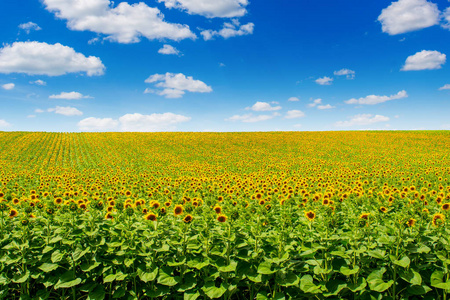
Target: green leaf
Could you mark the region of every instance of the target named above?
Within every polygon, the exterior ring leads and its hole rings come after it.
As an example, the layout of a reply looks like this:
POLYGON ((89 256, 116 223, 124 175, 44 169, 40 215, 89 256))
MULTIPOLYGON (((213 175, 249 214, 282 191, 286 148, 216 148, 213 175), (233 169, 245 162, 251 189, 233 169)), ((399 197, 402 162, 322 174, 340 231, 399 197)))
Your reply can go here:
POLYGON ((75 286, 81 283, 82 281, 82 279, 80 278, 76 278, 76 279, 64 282, 60 282, 62 281, 60 279, 56 285, 55 284, 55 289, 64 288, 70 288, 75 286))
POLYGON ((159 275, 157 281, 160 284, 166 286, 174 286, 180 282, 181 280, 179 276, 175 276, 171 275, 172 272, 173 271, 167 268, 161 268, 159 271, 159 275))
POLYGON ((203 288, 202 289, 204 292, 210 299, 219 298, 225 293, 227 289, 224 285, 223 283, 218 287, 215 286, 214 282, 206 282, 203 288))
POLYGON ((5 274, 0 274, 0 285, 7 285, 9 281, 7 277, 5 276, 3 275, 5 274))
POLYGON ((203 261, 196 259, 194 260, 188 261, 187 264, 190 268, 195 268, 199 270, 209 265, 209 260, 203 261))
POLYGON ((356 283, 350 283, 348 284, 348 288, 354 293, 358 291, 362 291, 367 286, 367 282, 366 282, 365 278, 361 277, 359 277, 356 283))
POLYGON ((129 258, 125 259, 124 263, 126 267, 130 267, 134 262, 135 259, 133 258, 129 258))
POLYGON ((431 291, 432 289, 429 287, 425 285, 412 285, 414 286, 407 287, 407 290, 410 294, 415 295, 423 295, 431 291))
POLYGON ((422 279, 421 275, 417 272, 411 269, 407 270, 409 271, 404 272, 400 272, 400 277, 404 280, 412 284, 413 285, 421 285, 422 283, 422 279))
POLYGON ((192 291, 188 291, 184 292, 184 296, 183 296, 184 298, 182 299, 187 300, 196 300, 200 295, 200 293, 196 290, 192 291))
POLYGON ((42 264, 39 268, 41 270, 46 273, 50 272, 58 268, 59 266, 58 264, 46 263, 42 264))
POLYGON ((27 281, 30 276, 30 272, 28 269, 25 274, 17 274, 13 277, 12 282, 17 283, 22 283, 26 281, 27 281))
POLYGON ((147 272, 140 269, 138 269, 138 275, 142 281, 146 283, 155 280, 158 273, 158 268, 154 268, 151 272, 147 272))
POLYGON ((328 291, 328 293, 324 293, 325 298, 326 297, 330 296, 334 296, 338 295, 340 291, 347 287, 347 283, 343 281, 339 280, 332 280, 326 283, 326 287, 328 291))
POLYGON ((109 275, 105 277, 104 276, 103 282, 106 283, 111 282, 115 280, 116 276, 115 274, 111 274, 109 275))
POLYGON ((182 260, 181 258, 181 261, 175 261, 175 259, 170 260, 172 261, 167 261, 167 265, 173 267, 173 266, 177 266, 184 265, 186 263, 186 259, 184 256, 182 260))
POLYGON ((75 250, 72 255, 74 261, 78 261, 81 258, 87 253, 91 250, 90 249, 89 247, 84 250, 83 250, 79 248, 75 249, 75 250))
POLYGON ((437 270, 433 272, 431 276, 431 285, 436 288, 448 290, 450 290, 450 281, 446 282, 444 282, 444 272, 437 270))
POLYGON ((385 251, 384 251, 377 249, 375 250, 371 250, 367 251, 367 254, 372 257, 380 259, 383 259, 385 256, 385 251))
POLYGON ((314 284, 312 276, 308 275, 305 275, 301 278, 300 283, 300 288, 303 292, 308 293, 314 293, 312 294, 320 293, 320 287, 314 284))
POLYGON ((52 262, 55 263, 59 262, 63 259, 64 255, 58 250, 57 250, 52 253, 51 258, 52 262))
POLYGON ((355 266, 355 268, 351 269, 346 266, 342 266, 339 271, 343 274, 343 275, 348 276, 358 273, 360 269, 359 266, 355 266))
POLYGON ((272 274, 276 272, 276 270, 271 270, 271 265, 273 264, 267 261, 264 261, 259 264, 257 272, 260 274, 263 274, 268 275, 272 274))
POLYGON ((285 300, 285 296, 284 293, 278 292, 276 292, 272 299, 275 300, 285 300))
POLYGON ((98 262, 92 262, 94 263, 90 262, 92 263, 85 263, 80 265, 81 270, 84 272, 88 272, 99 266, 101 264, 98 262))
POLYGON ((126 292, 126 291, 123 287, 119 287, 118 289, 113 292, 113 298, 115 299, 119 298, 123 298, 125 296, 126 292))
POLYGON ((58 242, 62 240, 62 237, 60 236, 59 236, 52 238, 49 242, 49 244, 53 244, 58 242))
POLYGON ((398 260, 393 260, 393 263, 396 265, 400 266, 404 268, 407 268, 410 264, 411 261, 410 261, 409 257, 405 256, 402 259, 398 260))
POLYGON ((221 272, 225 272, 223 273, 230 272, 234 272, 236 270, 237 264, 235 261, 231 261, 229 265, 218 267, 218 270, 221 272))
POLYGON ((284 287, 292 286, 296 286, 299 284, 300 280, 300 279, 297 275, 292 272, 287 272, 289 273, 284 273, 280 275, 282 276, 277 276, 276 282, 281 286, 286 286, 284 287))
POLYGON ((104 299, 106 294, 103 286, 102 285, 98 285, 91 293, 89 293, 87 300, 102 300, 104 299))
POLYGON ((270 299, 267 296, 267 292, 263 291, 265 292, 258 292, 257 297, 256 295, 256 300, 265 300, 270 299))
POLYGON ((387 281, 389 282, 384 282, 382 278, 384 273, 386 272, 386 268, 382 268, 379 270, 374 271, 367 277, 367 281, 371 290, 378 292, 382 292, 386 290, 391 287, 394 282, 393 280, 387 281))

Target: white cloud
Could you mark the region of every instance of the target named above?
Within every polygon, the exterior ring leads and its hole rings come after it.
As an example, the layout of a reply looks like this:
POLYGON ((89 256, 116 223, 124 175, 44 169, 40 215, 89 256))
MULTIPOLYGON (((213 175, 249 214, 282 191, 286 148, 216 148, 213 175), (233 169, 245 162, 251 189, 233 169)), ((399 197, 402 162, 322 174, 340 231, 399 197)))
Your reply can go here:
POLYGON ((296 102, 294 101, 299 101, 301 100, 297 97, 291 97, 287 100, 289 101, 296 102))
POLYGON ((382 31, 392 35, 400 34, 425 28, 438 24, 440 20, 440 12, 436 4, 425 0, 400 0, 393 3, 382 11, 378 19, 382 25, 382 31))
POLYGON ((345 68, 338 71, 334 71, 334 75, 339 76, 346 76, 347 79, 354 79, 355 77, 355 71, 348 69, 345 68))
POLYGON ((308 107, 315 107, 320 104, 322 103, 322 99, 320 98, 316 98, 318 99, 313 100, 313 102, 309 104, 308 103, 308 107))
MULTIPOLYGON (((280 106, 271 106, 271 104, 266 102, 262 102, 258 101, 251 107, 246 108, 247 110, 260 111, 276 111, 282 109, 282 107, 280 106)), ((275 104, 277 104, 276 102, 275 104)))
POLYGON ((245 8, 250 2, 247 0, 213 0, 215 1, 207 0, 158 0, 159 3, 163 2, 167 8, 176 8, 187 11, 190 14, 195 14, 204 16, 208 18, 212 18, 216 17, 223 18, 228 18, 239 17, 244 16, 247 12, 245 8))
POLYGON ((273 117, 279 116, 279 113, 274 113, 271 115, 262 115, 254 116, 251 112, 250 114, 238 115, 234 115, 231 117, 224 120, 227 121, 240 121, 246 123, 251 123, 269 120, 275 118, 273 117))
POLYGON ((44 86, 47 84, 45 81, 39 79, 37 80, 28 82, 31 84, 34 84, 44 86))
POLYGON ((236 20, 232 23, 225 22, 222 29, 218 31, 210 30, 204 30, 200 33, 204 39, 205 41, 210 40, 211 40, 216 36, 220 36, 226 39, 231 37, 248 35, 253 34, 254 28, 254 23, 249 23, 245 25, 240 25, 238 21, 236 20))
POLYGON ((11 124, 2 119, 0 119, 0 128, 8 128, 12 126, 11 124))
POLYGON ((441 69, 442 65, 446 63, 446 55, 441 53, 437 51, 422 50, 422 51, 410 56, 406 60, 405 65, 400 70, 405 71, 426 70, 441 69))
POLYGON ((361 98, 358 99, 354 98, 344 101, 345 103, 350 104, 374 105, 377 104, 392 100, 400 99, 408 97, 407 91, 403 90, 397 93, 397 94, 389 96, 368 95, 368 96, 361 98))
POLYGON ((328 104, 324 105, 319 105, 318 104, 317 109, 322 110, 332 109, 336 107, 334 106, 329 105, 331 104, 328 104))
POLYGON ((368 125, 381 122, 386 122, 390 120, 388 117, 380 115, 364 114, 359 114, 350 118, 350 120, 346 121, 340 121, 335 123, 336 128, 337 127, 342 127, 361 126, 368 125))
POLYGON ((41 109, 35 109, 35 113, 44 113, 45 111, 41 109))
POLYGON ((176 74, 172 73, 168 73, 164 74, 156 74, 152 75, 145 80, 146 83, 154 83, 156 87, 164 89, 156 92, 159 95, 164 96, 167 98, 179 98, 184 95, 185 91, 201 93, 207 93, 212 92, 212 88, 203 82, 199 80, 194 80, 192 76, 186 76, 181 73, 176 74))
POLYGON ((195 39, 196 35, 191 31, 187 25, 168 23, 164 21, 164 16, 158 8, 150 7, 143 2, 137 3, 131 5, 126 2, 122 2, 114 7, 114 3, 108 0, 43 0, 47 10, 54 13, 58 18, 67 20, 68 29, 82 31, 91 31, 97 33, 106 35, 106 39, 121 43, 134 43, 139 42, 142 36, 150 40, 157 39, 163 39, 180 40, 188 38, 195 39))
POLYGON ((14 83, 6 83, 8 84, 4 84, 3 83, 2 88, 6 90, 10 90, 14 89, 15 85, 14 83))
POLYGON ((289 119, 300 118, 305 116, 305 113, 299 110, 291 110, 286 113, 285 119, 289 119))
POLYGON ((40 28, 36 23, 31 22, 27 22, 19 25, 19 28, 23 30, 28 34, 32 31, 30 30, 37 30, 35 31, 41 30, 41 26, 40 28))
POLYGON ((87 98, 93 98, 90 96, 85 96, 78 92, 73 91, 71 92, 61 92, 60 94, 54 95, 50 95, 49 98, 52 99, 60 99, 73 100, 87 98))
POLYGON ((91 56, 87 57, 80 53, 75 52, 73 48, 59 44, 51 44, 36 42, 16 42, 11 45, 6 45, 0 49, 0 73, 25 73, 29 75, 43 75, 56 76, 71 73, 86 72, 87 76, 99 75, 103 75, 105 67, 98 57, 91 56))
POLYGON ((446 8, 442 15, 444 19, 447 22, 441 25, 443 28, 450 29, 450 7, 449 7, 447 8, 446 8))
POLYGON ((31 115, 27 115, 27 118, 34 118, 37 116, 32 114, 31 115))
POLYGON ((111 118, 99 118, 89 117, 78 122, 77 126, 78 126, 79 130, 84 131, 107 131, 111 130, 116 129, 119 123, 118 121, 111 118))
POLYGON ((174 114, 169 112, 169 113, 158 114, 144 115, 137 113, 131 114, 127 114, 119 118, 121 125, 121 131, 138 131, 140 132, 145 131, 158 131, 173 130, 177 124, 189 121, 192 119, 186 116, 174 114))
POLYGON ((170 45, 166 44, 163 47, 158 50, 158 53, 168 55, 179 55, 181 54, 179 50, 178 50, 174 47, 170 45))
POLYGON ((55 108, 51 108, 47 109, 48 112, 52 112, 66 116, 79 116, 83 114, 82 112, 77 109, 73 107, 66 107, 56 106, 55 108))
POLYGON ((439 88, 439 90, 450 90, 450 84, 445 84, 445 85, 439 88))
POLYGON ((221 67, 225 67, 226 65, 223 63, 219 63, 220 68, 221 67))
POLYGON ((325 77, 319 78, 315 80, 316 83, 320 85, 331 85, 334 79, 326 76, 325 77))

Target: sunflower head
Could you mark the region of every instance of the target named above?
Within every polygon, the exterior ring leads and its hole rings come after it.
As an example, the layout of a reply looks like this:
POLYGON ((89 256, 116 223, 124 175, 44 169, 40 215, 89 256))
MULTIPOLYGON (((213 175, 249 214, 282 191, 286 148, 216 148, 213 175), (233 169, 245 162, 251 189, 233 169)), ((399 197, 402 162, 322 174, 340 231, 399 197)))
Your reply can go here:
POLYGON ((448 211, 450 208, 450 203, 444 203, 441 208, 443 209, 441 210, 448 211))
POLYGON ((370 213, 363 213, 358 217, 363 220, 368 220, 368 219, 370 215, 370 213))
POLYGON ((183 206, 181 205, 176 205, 174 209, 174 215, 177 216, 181 215, 183 212, 183 206))
POLYGON ((442 224, 443 222, 444 224, 445 216, 443 214, 437 213, 433 215, 433 219, 432 222, 434 226, 438 226, 442 224))
POLYGON ((222 223, 226 222, 227 218, 227 216, 222 214, 220 214, 217 218, 217 220, 221 223, 222 223))
POLYGON ((415 225, 416 221, 415 219, 411 218, 406 222, 406 225, 409 227, 413 227, 415 225))
POLYGON ((113 215, 109 212, 105 215, 105 219, 108 220, 113 220, 113 215))
POLYGON ((189 214, 187 215, 183 218, 183 220, 185 223, 189 223, 192 222, 193 218, 193 216, 189 214))
POLYGON ((148 221, 155 221, 157 220, 157 216, 153 213, 148 213, 144 218, 148 221))
POLYGON ((306 219, 307 218, 309 221, 313 221, 314 220, 316 216, 315 212, 311 211, 307 211, 309 212, 305 212, 306 219))
POLYGON ((11 209, 9 215, 10 218, 14 218, 14 217, 18 216, 18 211, 14 209, 11 209))
POLYGON ((384 213, 388 212, 387 211, 387 208, 383 206, 381 208, 380 206, 380 211, 384 213))
POLYGON ((217 214, 221 214, 222 210, 223 209, 219 206, 216 206, 213 208, 214 210, 217 214))

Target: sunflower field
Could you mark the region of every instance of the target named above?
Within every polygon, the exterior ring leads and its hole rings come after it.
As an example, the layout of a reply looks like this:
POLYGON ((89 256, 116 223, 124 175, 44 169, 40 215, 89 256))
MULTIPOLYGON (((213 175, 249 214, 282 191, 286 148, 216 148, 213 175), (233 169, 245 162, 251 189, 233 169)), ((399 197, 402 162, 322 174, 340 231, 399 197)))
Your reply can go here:
POLYGON ((0 132, 0 298, 10 299, 283 299, 450 299, 450 131, 428 131, 350 132, 168 133, 64 133, 0 132))

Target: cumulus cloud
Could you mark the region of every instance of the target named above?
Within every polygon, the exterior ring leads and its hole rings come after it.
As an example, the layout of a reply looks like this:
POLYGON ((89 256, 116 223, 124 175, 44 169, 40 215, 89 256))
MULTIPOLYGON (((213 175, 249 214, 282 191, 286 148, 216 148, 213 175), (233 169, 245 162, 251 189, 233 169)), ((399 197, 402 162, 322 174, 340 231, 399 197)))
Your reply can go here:
POLYGON ((310 107, 315 107, 320 104, 322 103, 322 99, 320 98, 316 98, 318 99, 313 100, 313 102, 307 105, 310 107))
POLYGON ((319 105, 318 104, 317 109, 322 110, 332 109, 336 107, 329 104, 325 104, 327 105, 319 105))
POLYGON ((405 64, 401 70, 404 71, 427 70, 440 69, 446 61, 446 55, 441 53, 437 51, 422 50, 422 51, 410 56, 406 60, 405 64))
POLYGON ((67 20, 68 29, 82 31, 91 31, 100 34, 104 34, 108 40, 123 43, 134 43, 139 42, 142 36, 150 40, 157 39, 163 39, 180 40, 188 38, 195 39, 196 35, 191 31, 187 25, 175 24, 164 21, 164 16, 158 8, 150 7, 143 2, 137 3, 131 5, 126 2, 122 2, 114 7, 114 3, 108 0, 43 0, 47 10, 54 13, 58 18, 67 20))
POLYGON ((382 11, 377 20, 382 23, 382 31, 392 35, 400 34, 425 28, 438 24, 440 20, 440 12, 436 4, 425 0, 400 0, 393 3, 382 11))
POLYGON ((376 123, 382 122, 386 122, 390 120, 388 117, 380 115, 364 114, 359 114, 350 118, 350 120, 336 122, 335 125, 337 127, 344 127, 359 126, 370 125, 376 123))
POLYGON ((178 50, 174 47, 170 45, 166 44, 163 47, 158 50, 158 53, 166 55, 179 55, 181 54, 179 50, 178 50))
POLYGON ((291 97, 287 100, 289 101, 296 102, 296 101, 300 101, 301 100, 297 97, 291 97))
POLYGON ((39 79, 37 80, 28 82, 31 84, 34 84, 42 86, 45 86, 47 83, 44 81, 39 79))
POLYGON ((35 23, 31 22, 27 22, 19 25, 19 28, 23 30, 28 34, 33 30, 37 31, 42 29, 35 23))
POLYGON ((226 39, 231 37, 248 35, 253 34, 254 28, 254 23, 249 23, 244 25, 240 25, 239 21, 233 19, 233 23, 225 22, 222 29, 218 31, 210 30, 204 30, 200 33, 205 41, 214 39, 215 36, 220 36, 226 39))
POLYGON ((334 79, 326 76, 324 76, 324 77, 316 79, 315 82, 320 85, 331 85, 334 79))
POLYGON ((45 111, 41 109, 35 109, 35 113, 44 113, 45 111))
POLYGON ((0 49, 0 73, 25 73, 29 75, 43 75, 56 76, 68 73, 74 73, 85 72, 88 76, 103 75, 105 67, 98 57, 91 56, 87 57, 80 53, 75 52, 73 48, 59 44, 51 44, 36 42, 16 42, 11 45, 6 45, 0 49))
POLYGON ((276 112, 270 115, 260 115, 254 116, 251 112, 250 114, 238 115, 234 115, 231 117, 224 120, 226 121, 240 121, 246 123, 251 123, 269 120, 281 115, 280 114, 276 112))
POLYGON ((339 76, 346 76, 347 79, 354 79, 355 77, 355 71, 348 69, 345 68, 338 71, 334 71, 334 75, 339 76))
POLYGON ((207 0, 158 0, 159 3, 163 2, 167 8, 175 8, 183 10, 190 14, 202 15, 208 18, 212 18, 216 17, 223 18, 228 18, 239 17, 244 16, 248 11, 244 8, 249 4, 249 0, 213 0, 215 1, 207 0))
MULTIPOLYGON (((248 110, 259 111, 276 111, 282 109, 282 107, 280 106, 271 106, 271 104, 266 102, 262 102, 258 101, 253 106, 245 108, 248 110)), ((275 104, 277 104, 276 102, 275 104)))
POLYGON ((66 116, 78 116, 83 115, 83 113, 77 109, 73 107, 66 107, 56 106, 55 108, 51 108, 47 109, 48 112, 52 112, 66 116))
POLYGON ((111 118, 99 118, 89 117, 78 122, 77 126, 78 126, 79 130, 84 131, 107 131, 116 129, 119 123, 118 121, 111 118))
POLYGON ((156 74, 152 75, 145 80, 146 83, 152 83, 158 88, 162 88, 162 90, 155 91, 151 90, 145 90, 148 92, 154 92, 158 94, 167 98, 181 98, 185 93, 185 91, 192 92, 203 93, 207 93, 212 92, 212 88, 203 82, 199 80, 194 80, 192 76, 186 76, 181 73, 176 74, 172 73, 168 73, 164 74, 156 74))
POLYGON ((305 115, 305 113, 299 110, 291 110, 287 112, 284 118, 287 119, 291 119, 304 117, 305 115))
POLYGON ((73 100, 87 98, 93 98, 90 96, 85 96, 82 94, 78 92, 73 91, 71 92, 61 92, 60 94, 54 95, 50 95, 49 98, 52 99, 60 99, 73 100))
POLYGON ((191 120, 191 118, 186 116, 174 114, 175 113, 168 113, 158 114, 144 115, 137 113, 131 114, 127 114, 119 118, 121 125, 122 131, 152 131, 173 130, 175 125, 181 123, 186 122, 191 120))
POLYGON ((403 90, 397 93, 397 94, 389 96, 369 95, 365 97, 361 98, 358 99, 354 98, 344 101, 345 103, 350 104, 374 105, 377 104, 392 100, 400 99, 408 97, 407 91, 403 90))
POLYGON ((14 89, 15 85, 14 83, 6 83, 8 84, 4 84, 3 83, 2 88, 6 90, 10 90, 14 89))
POLYGON ((439 88, 439 90, 450 90, 450 84, 445 84, 445 85, 439 88))
POLYGON ((177 124, 189 121, 192 119, 189 117, 168 112, 169 113, 144 115, 138 113, 130 114, 126 114, 122 116, 117 120, 110 118, 96 118, 92 117, 81 120, 77 125, 80 130, 85 131, 105 131, 117 129, 120 125, 120 131, 143 132, 175 130, 177 124))
POLYGON ((2 119, 0 119, 0 128, 8 128, 12 126, 11 124, 6 121, 2 119))
POLYGON ((450 29, 450 7, 449 7, 447 8, 446 8, 442 15, 444 19, 447 22, 441 25, 443 28, 450 29))

